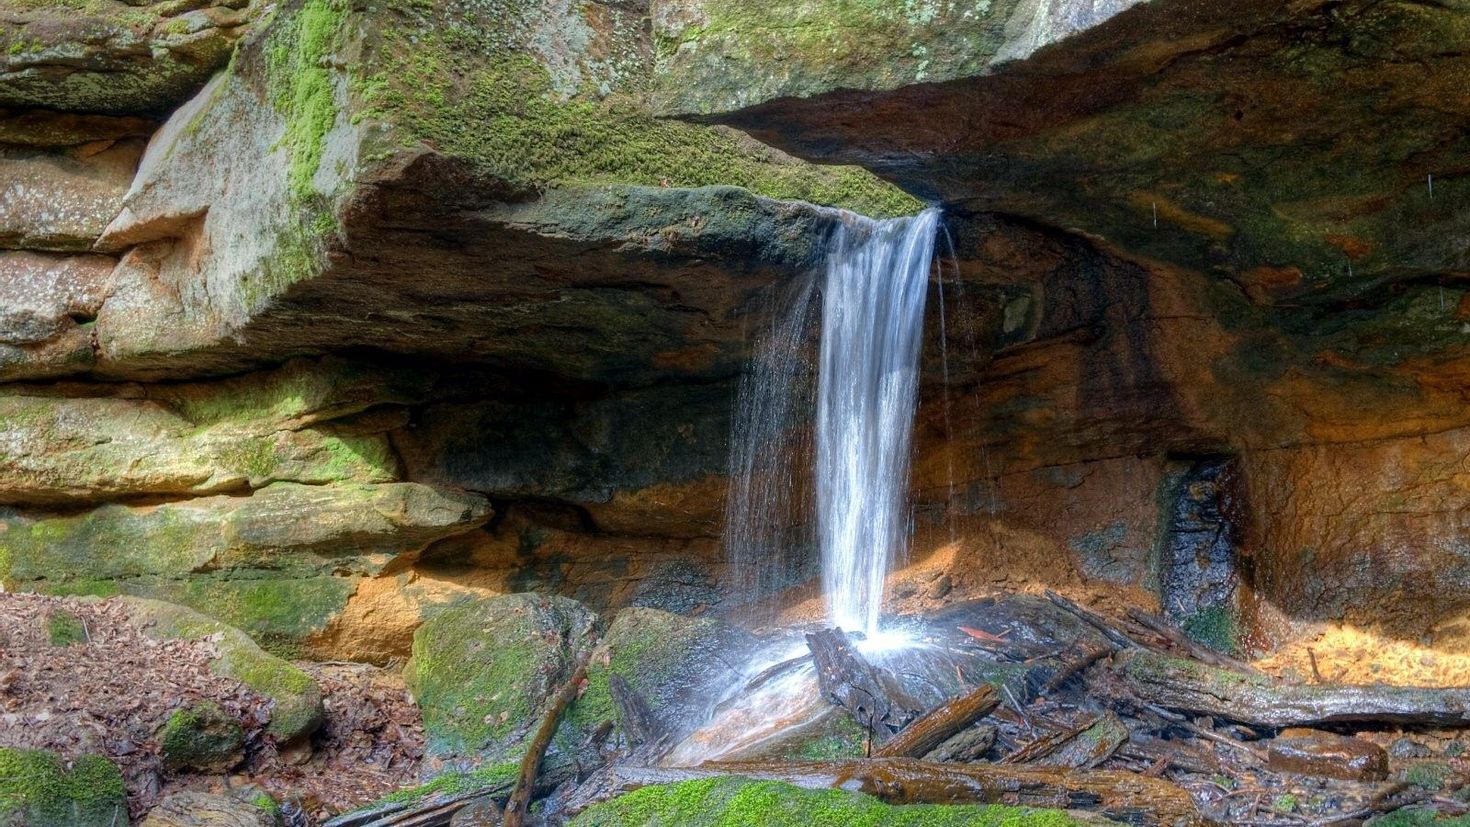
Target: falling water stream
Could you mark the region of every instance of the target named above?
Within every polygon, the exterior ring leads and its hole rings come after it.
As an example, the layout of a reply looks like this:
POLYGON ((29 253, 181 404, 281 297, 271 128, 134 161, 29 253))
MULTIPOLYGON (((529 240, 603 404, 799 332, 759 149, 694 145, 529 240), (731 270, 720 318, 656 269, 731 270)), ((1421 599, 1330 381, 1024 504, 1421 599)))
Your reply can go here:
MULTIPOLYGON (((904 553, 909 534, 908 483, 925 304, 940 212, 933 208, 913 217, 878 221, 845 214, 829 242, 825 275, 821 285, 821 332, 816 376, 813 480, 817 537, 821 550, 823 588, 830 624, 862 634, 870 658, 925 676, 930 690, 960 671, 916 641, 901 649, 886 646, 890 636, 879 631, 884 582, 892 563, 904 553)), ((733 483, 726 540, 739 590, 777 582, 790 572, 772 573, 791 564, 791 511, 811 506, 799 494, 800 459, 812 456, 804 449, 802 415, 811 410, 807 333, 815 283, 797 284, 757 342, 753 368, 742 385, 732 446, 733 483)), ((774 677, 727 689, 713 704, 710 721, 681 742, 665 760, 676 766, 756 751, 819 723, 835 709, 819 695, 814 666, 799 659, 805 647, 796 633, 758 650, 744 671, 752 676, 789 663, 774 677)))
POLYGON ((818 533, 821 546, 824 594, 832 622, 845 630, 877 635, 885 577, 909 537, 908 496, 911 439, 917 396, 920 343, 930 269, 940 212, 932 208, 915 217, 842 225, 831 240, 823 289, 823 313, 816 424, 816 480, 818 533))

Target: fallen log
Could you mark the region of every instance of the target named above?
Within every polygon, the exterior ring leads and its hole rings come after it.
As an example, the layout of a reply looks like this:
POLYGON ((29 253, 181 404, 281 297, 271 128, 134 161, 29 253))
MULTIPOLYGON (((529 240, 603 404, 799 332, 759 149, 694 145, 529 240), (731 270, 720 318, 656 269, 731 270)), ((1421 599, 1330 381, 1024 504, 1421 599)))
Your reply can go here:
POLYGON ((857 652, 841 629, 823 629, 806 635, 816 669, 819 687, 824 698, 847 711, 878 742, 901 729, 918 715, 918 705, 906 695, 887 671, 872 665, 857 652))
POLYGON ((1047 590, 1044 595, 1046 599, 1058 607, 1070 613, 1099 632, 1112 643, 1122 649, 1140 646, 1139 642, 1130 636, 1116 623, 1055 592, 1047 590))
POLYGON ((1470 726, 1470 688, 1438 689, 1368 685, 1306 685, 1283 683, 1272 679, 1140 649, 1132 649, 1118 654, 1104 677, 1093 681, 1092 690, 1116 702, 1138 701, 1191 715, 1206 715, 1261 728, 1304 727, 1346 723, 1389 723, 1414 726, 1470 726))
POLYGON ((913 721, 888 741, 873 750, 873 757, 923 757, 951 737, 988 715, 1000 705, 999 697, 994 687, 988 684, 983 684, 973 691, 944 702, 913 721))
POLYGON ((503 827, 523 827, 530 802, 534 792, 541 763, 566 710, 579 695, 585 679, 593 647, 588 646, 580 657, 570 678, 560 687, 527 748, 526 754, 522 760, 517 779, 505 805, 502 823, 503 827))
POLYGON ((1169 642, 1171 646, 1187 654, 1191 658, 1207 664, 1249 674, 1260 675, 1265 674, 1251 665, 1197 643, 1162 619, 1136 609, 1128 609, 1128 615, 1131 620, 1169 642))
POLYGON ((931 803, 936 804, 989 803, 1059 809, 1084 810, 1141 827, 1202 827, 1213 823, 1202 817, 1188 793, 1172 783, 1131 773, 1003 766, 981 763, 958 765, 897 758, 823 762, 736 762, 710 763, 688 769, 657 769, 612 767, 599 772, 597 782, 567 801, 566 813, 570 816, 592 805, 643 786, 723 776, 738 776, 761 780, 780 781, 811 789, 836 788, 865 792, 893 804, 931 803))
POLYGON ((997 727, 984 724, 976 724, 954 735, 926 754, 919 757, 927 761, 944 762, 966 762, 979 760, 995 743, 997 734, 997 727))
POLYGON ((1090 724, 1072 733, 1045 755, 1032 759, 1030 763, 1037 766, 1052 766, 1079 769, 1093 769, 1108 760, 1124 744, 1129 740, 1130 734, 1127 728, 1115 714, 1108 712, 1098 718, 1090 724))

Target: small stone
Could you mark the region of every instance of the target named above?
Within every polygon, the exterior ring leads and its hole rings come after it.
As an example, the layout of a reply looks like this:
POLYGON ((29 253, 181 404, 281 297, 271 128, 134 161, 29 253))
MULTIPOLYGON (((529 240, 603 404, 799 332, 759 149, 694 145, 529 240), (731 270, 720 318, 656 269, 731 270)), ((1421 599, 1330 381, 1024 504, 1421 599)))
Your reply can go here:
POLYGON ((1400 759, 1409 758, 1426 758, 1432 756, 1432 750, 1423 744, 1407 738, 1397 738, 1388 745, 1388 753, 1391 757, 1400 759))
POLYGON ((1377 781, 1385 779, 1388 773, 1387 754, 1383 748, 1364 740, 1311 729, 1293 728, 1285 730, 1268 744, 1268 767, 1273 771, 1357 781, 1377 781))
POLYGON ((930 599, 938 600, 943 598, 949 594, 953 587, 952 579, 946 574, 942 574, 930 583, 925 592, 925 596, 930 599))
POLYGON ((243 761, 244 734, 239 722, 217 705, 207 700, 174 712, 163 726, 159 738, 164 766, 171 770, 193 770, 206 773, 217 773, 226 771, 243 761))

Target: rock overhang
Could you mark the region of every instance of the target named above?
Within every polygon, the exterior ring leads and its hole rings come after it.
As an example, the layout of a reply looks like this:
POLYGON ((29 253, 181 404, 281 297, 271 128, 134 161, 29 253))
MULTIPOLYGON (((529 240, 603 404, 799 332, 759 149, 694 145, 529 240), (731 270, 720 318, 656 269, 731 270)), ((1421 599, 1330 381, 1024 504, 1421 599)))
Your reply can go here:
MULTIPOLYGON (((1380 302, 1386 285, 1416 291, 1427 282, 1463 279, 1470 271, 1470 222, 1464 209, 1470 153, 1462 128, 1470 108, 1463 80, 1470 72, 1470 26, 1461 4, 1156 0, 1123 10, 1019 60, 971 65, 994 46, 983 39, 920 79, 908 52, 869 54, 878 69, 810 80, 796 71, 772 74, 754 98, 664 99, 668 114, 741 128, 757 138, 813 161, 862 165, 955 213, 1005 213, 1101 237, 1131 253, 1217 275, 1240 286, 1255 304, 1280 308, 1284 324, 1316 329, 1345 305, 1380 302), (910 81, 896 87, 883 66, 910 81)), ((658 64, 660 86, 703 91, 688 78, 708 69, 681 55, 679 44, 658 64)), ((664 9, 700 7, 698 0, 666 0, 664 9)), ((746 68, 736 47, 721 67, 746 68)), ((794 3, 770 3, 796 14, 794 3)), ((824 4, 801 4, 806 15, 824 4)), ((878 37, 869 46, 893 45, 878 37)))

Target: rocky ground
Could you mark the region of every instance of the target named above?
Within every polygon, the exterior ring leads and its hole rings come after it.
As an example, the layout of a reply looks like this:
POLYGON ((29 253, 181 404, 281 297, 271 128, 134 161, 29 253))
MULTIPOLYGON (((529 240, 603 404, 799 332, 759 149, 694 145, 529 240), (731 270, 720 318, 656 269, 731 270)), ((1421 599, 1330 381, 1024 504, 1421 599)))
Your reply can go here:
POLYGON ((219 637, 156 639, 139 628, 126 602, 3 594, 0 605, 0 749, 43 750, 74 760, 86 755, 106 757, 121 769, 130 816, 140 818, 166 797, 184 791, 228 792, 249 800, 260 794, 316 819, 379 797, 415 780, 423 752, 423 730, 420 715, 396 673, 360 664, 300 664, 319 686, 325 714, 317 731, 284 743, 268 730, 274 700, 211 668, 221 657, 219 637), (206 723, 193 720, 207 707, 215 710, 206 723))

